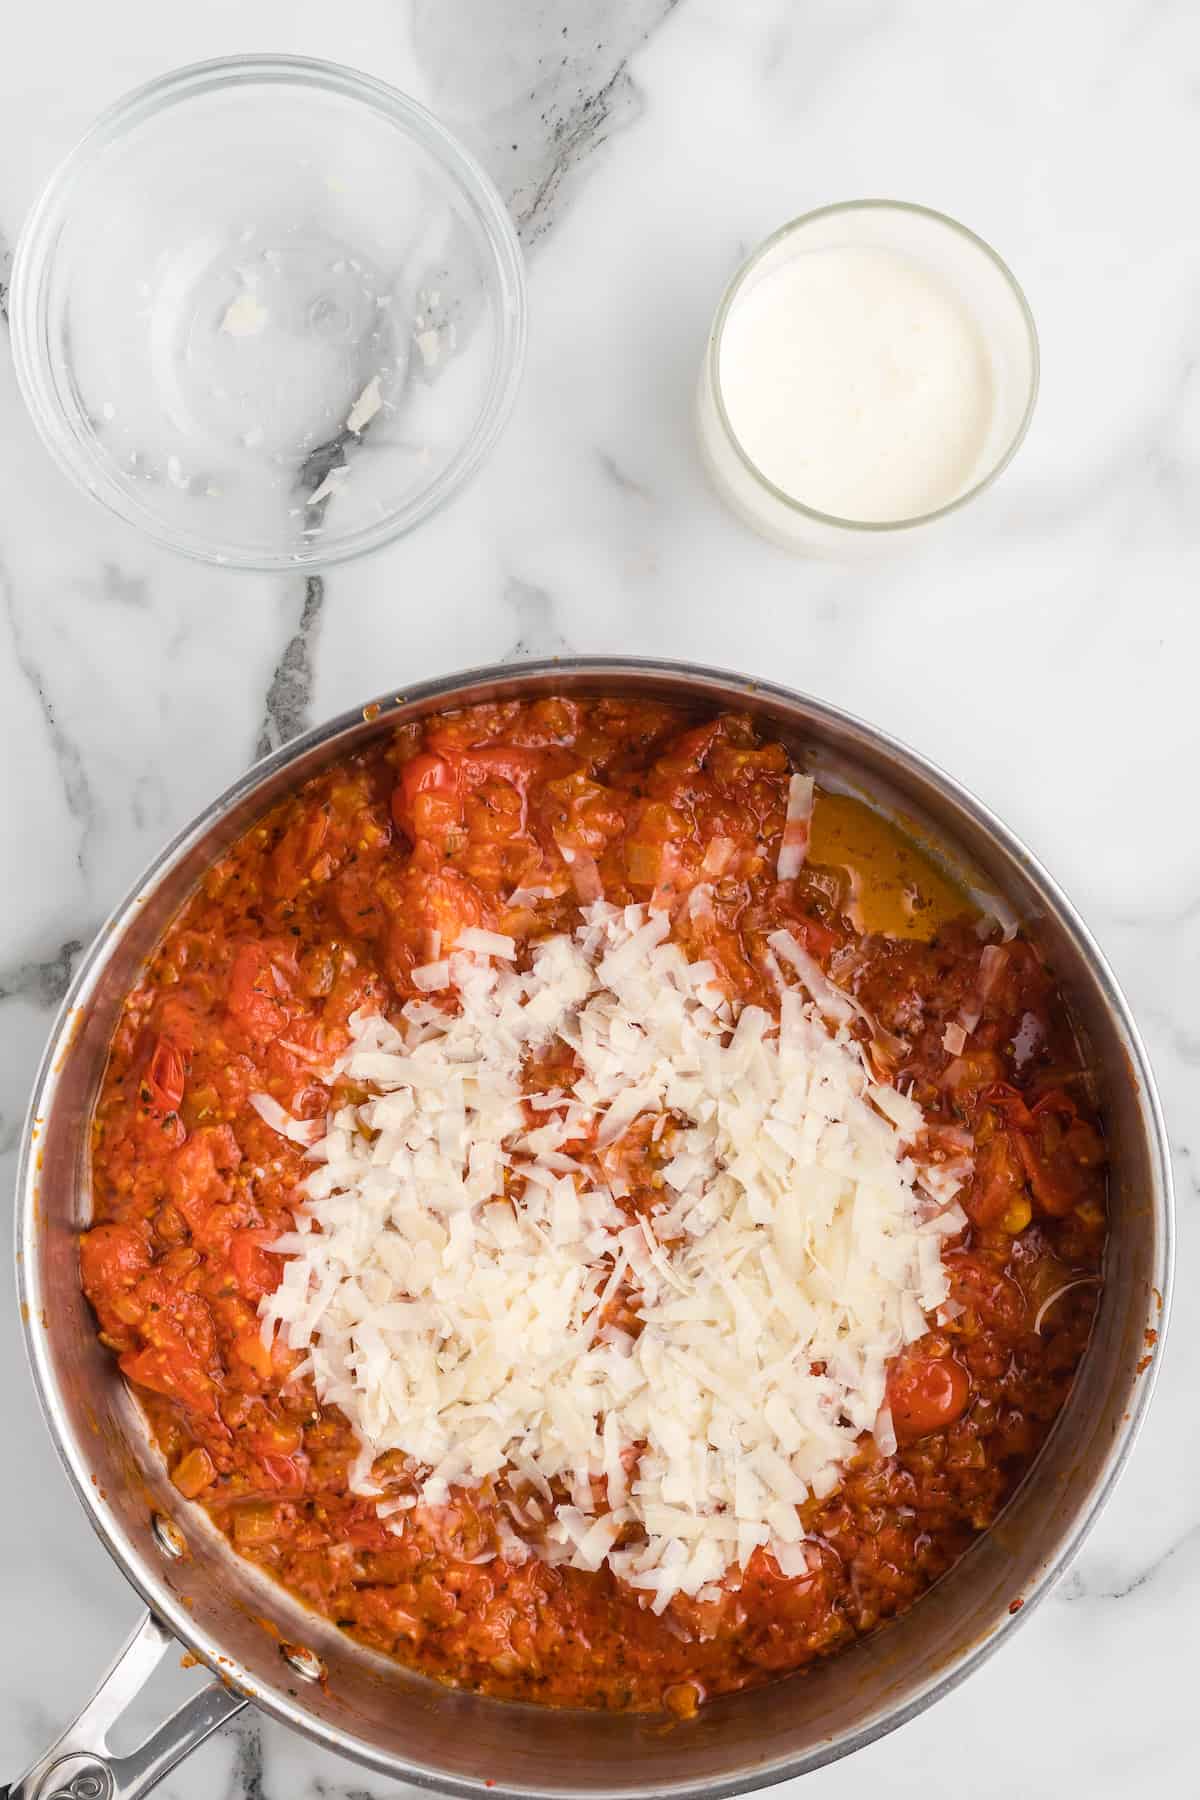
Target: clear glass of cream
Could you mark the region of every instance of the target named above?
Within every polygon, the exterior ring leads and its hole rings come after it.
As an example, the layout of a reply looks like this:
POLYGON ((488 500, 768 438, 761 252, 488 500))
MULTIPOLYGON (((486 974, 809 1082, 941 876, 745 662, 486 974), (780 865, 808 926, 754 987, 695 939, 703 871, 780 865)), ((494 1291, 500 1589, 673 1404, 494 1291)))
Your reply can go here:
POLYGON ((697 413, 700 447, 713 482, 732 509, 763 536, 793 550, 836 555, 881 549, 956 512, 993 482, 1011 459, 1027 431, 1038 391, 1038 339, 1028 304, 1007 266, 982 239, 943 214, 903 202, 864 200, 829 206, 787 224, 765 241, 736 274, 718 306, 701 369, 697 413))

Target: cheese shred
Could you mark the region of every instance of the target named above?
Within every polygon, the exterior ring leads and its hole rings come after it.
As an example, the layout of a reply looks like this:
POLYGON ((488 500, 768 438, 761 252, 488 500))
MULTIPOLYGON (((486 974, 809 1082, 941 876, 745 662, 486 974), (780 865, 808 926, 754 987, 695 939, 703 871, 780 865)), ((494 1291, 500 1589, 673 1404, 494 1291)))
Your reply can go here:
POLYGON ((926 1184, 921 1111, 873 1077, 852 1029, 856 1013, 784 933, 774 943, 800 980, 779 980, 779 1011, 729 1004, 707 963, 690 963, 661 912, 592 902, 576 932, 536 942, 526 958, 501 934, 471 931, 417 983, 426 991, 391 1021, 376 1013, 351 1017, 352 1043, 334 1070, 371 1096, 331 1113, 296 1208, 296 1228, 273 1247, 285 1260, 281 1285, 260 1304, 264 1334, 305 1355, 320 1402, 342 1408, 362 1446, 351 1478, 402 1531, 404 1511, 375 1462, 386 1451, 425 1505, 445 1504, 454 1485, 513 1493, 501 1553, 612 1570, 660 1613, 677 1596, 736 1582, 760 1546, 786 1571, 803 1564, 801 1506, 832 1491, 865 1432, 893 1442, 886 1402, 887 1363, 949 1298, 941 1249, 966 1223, 943 1174, 926 1184), (545 1094, 530 1090, 530 1058, 558 1040, 575 1052, 575 1081, 545 1094))

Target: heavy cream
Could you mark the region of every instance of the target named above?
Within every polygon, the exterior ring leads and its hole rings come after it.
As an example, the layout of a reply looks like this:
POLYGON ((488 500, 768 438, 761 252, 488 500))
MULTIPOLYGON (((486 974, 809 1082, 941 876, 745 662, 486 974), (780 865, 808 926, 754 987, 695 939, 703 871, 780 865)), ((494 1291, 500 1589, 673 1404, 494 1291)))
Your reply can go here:
POLYGON ((788 496, 818 511, 856 521, 891 522, 936 511, 971 485, 988 438, 995 398, 988 350, 979 327, 948 284, 912 258, 885 247, 847 245, 797 254, 744 290, 727 318, 718 366, 721 391, 732 432, 759 471, 788 496))
POLYGON ((877 548, 984 485, 1016 447, 1028 421, 1037 385, 1037 346, 1028 310, 1007 269, 980 240, 938 213, 893 203, 865 201, 812 214, 769 239, 735 279, 720 310, 701 373, 698 415, 701 448, 713 479, 727 501, 755 528, 790 547, 834 551, 877 548))

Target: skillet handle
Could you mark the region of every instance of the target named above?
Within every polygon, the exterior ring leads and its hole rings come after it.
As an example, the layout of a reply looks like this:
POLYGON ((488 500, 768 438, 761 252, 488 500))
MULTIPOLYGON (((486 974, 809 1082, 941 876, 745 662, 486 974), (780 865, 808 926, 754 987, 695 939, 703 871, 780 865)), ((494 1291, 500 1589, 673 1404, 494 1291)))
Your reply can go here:
POLYGON ((106 1738, 175 1640, 157 1619, 147 1611, 78 1717, 17 1782, 0 1790, 0 1800, 140 1800, 192 1750, 245 1706, 246 1701, 215 1679, 195 1694, 129 1755, 110 1755, 106 1738))

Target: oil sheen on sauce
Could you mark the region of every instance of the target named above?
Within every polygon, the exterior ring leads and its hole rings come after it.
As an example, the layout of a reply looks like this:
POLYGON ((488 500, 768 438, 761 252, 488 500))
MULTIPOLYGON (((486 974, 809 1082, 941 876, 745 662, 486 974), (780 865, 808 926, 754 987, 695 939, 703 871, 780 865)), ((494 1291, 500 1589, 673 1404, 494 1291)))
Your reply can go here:
POLYGON ((818 789, 814 803, 807 860, 810 871, 828 876, 831 896, 858 931, 929 940, 948 921, 978 912, 964 892, 901 829, 856 798, 818 789))
POLYGON ((753 465, 791 500, 839 519, 878 524, 917 518, 950 503, 978 479, 996 403, 988 346, 976 321, 950 285, 914 258, 883 246, 845 245, 799 252, 765 272, 740 295, 725 324, 720 355, 720 388, 731 430, 753 465))

